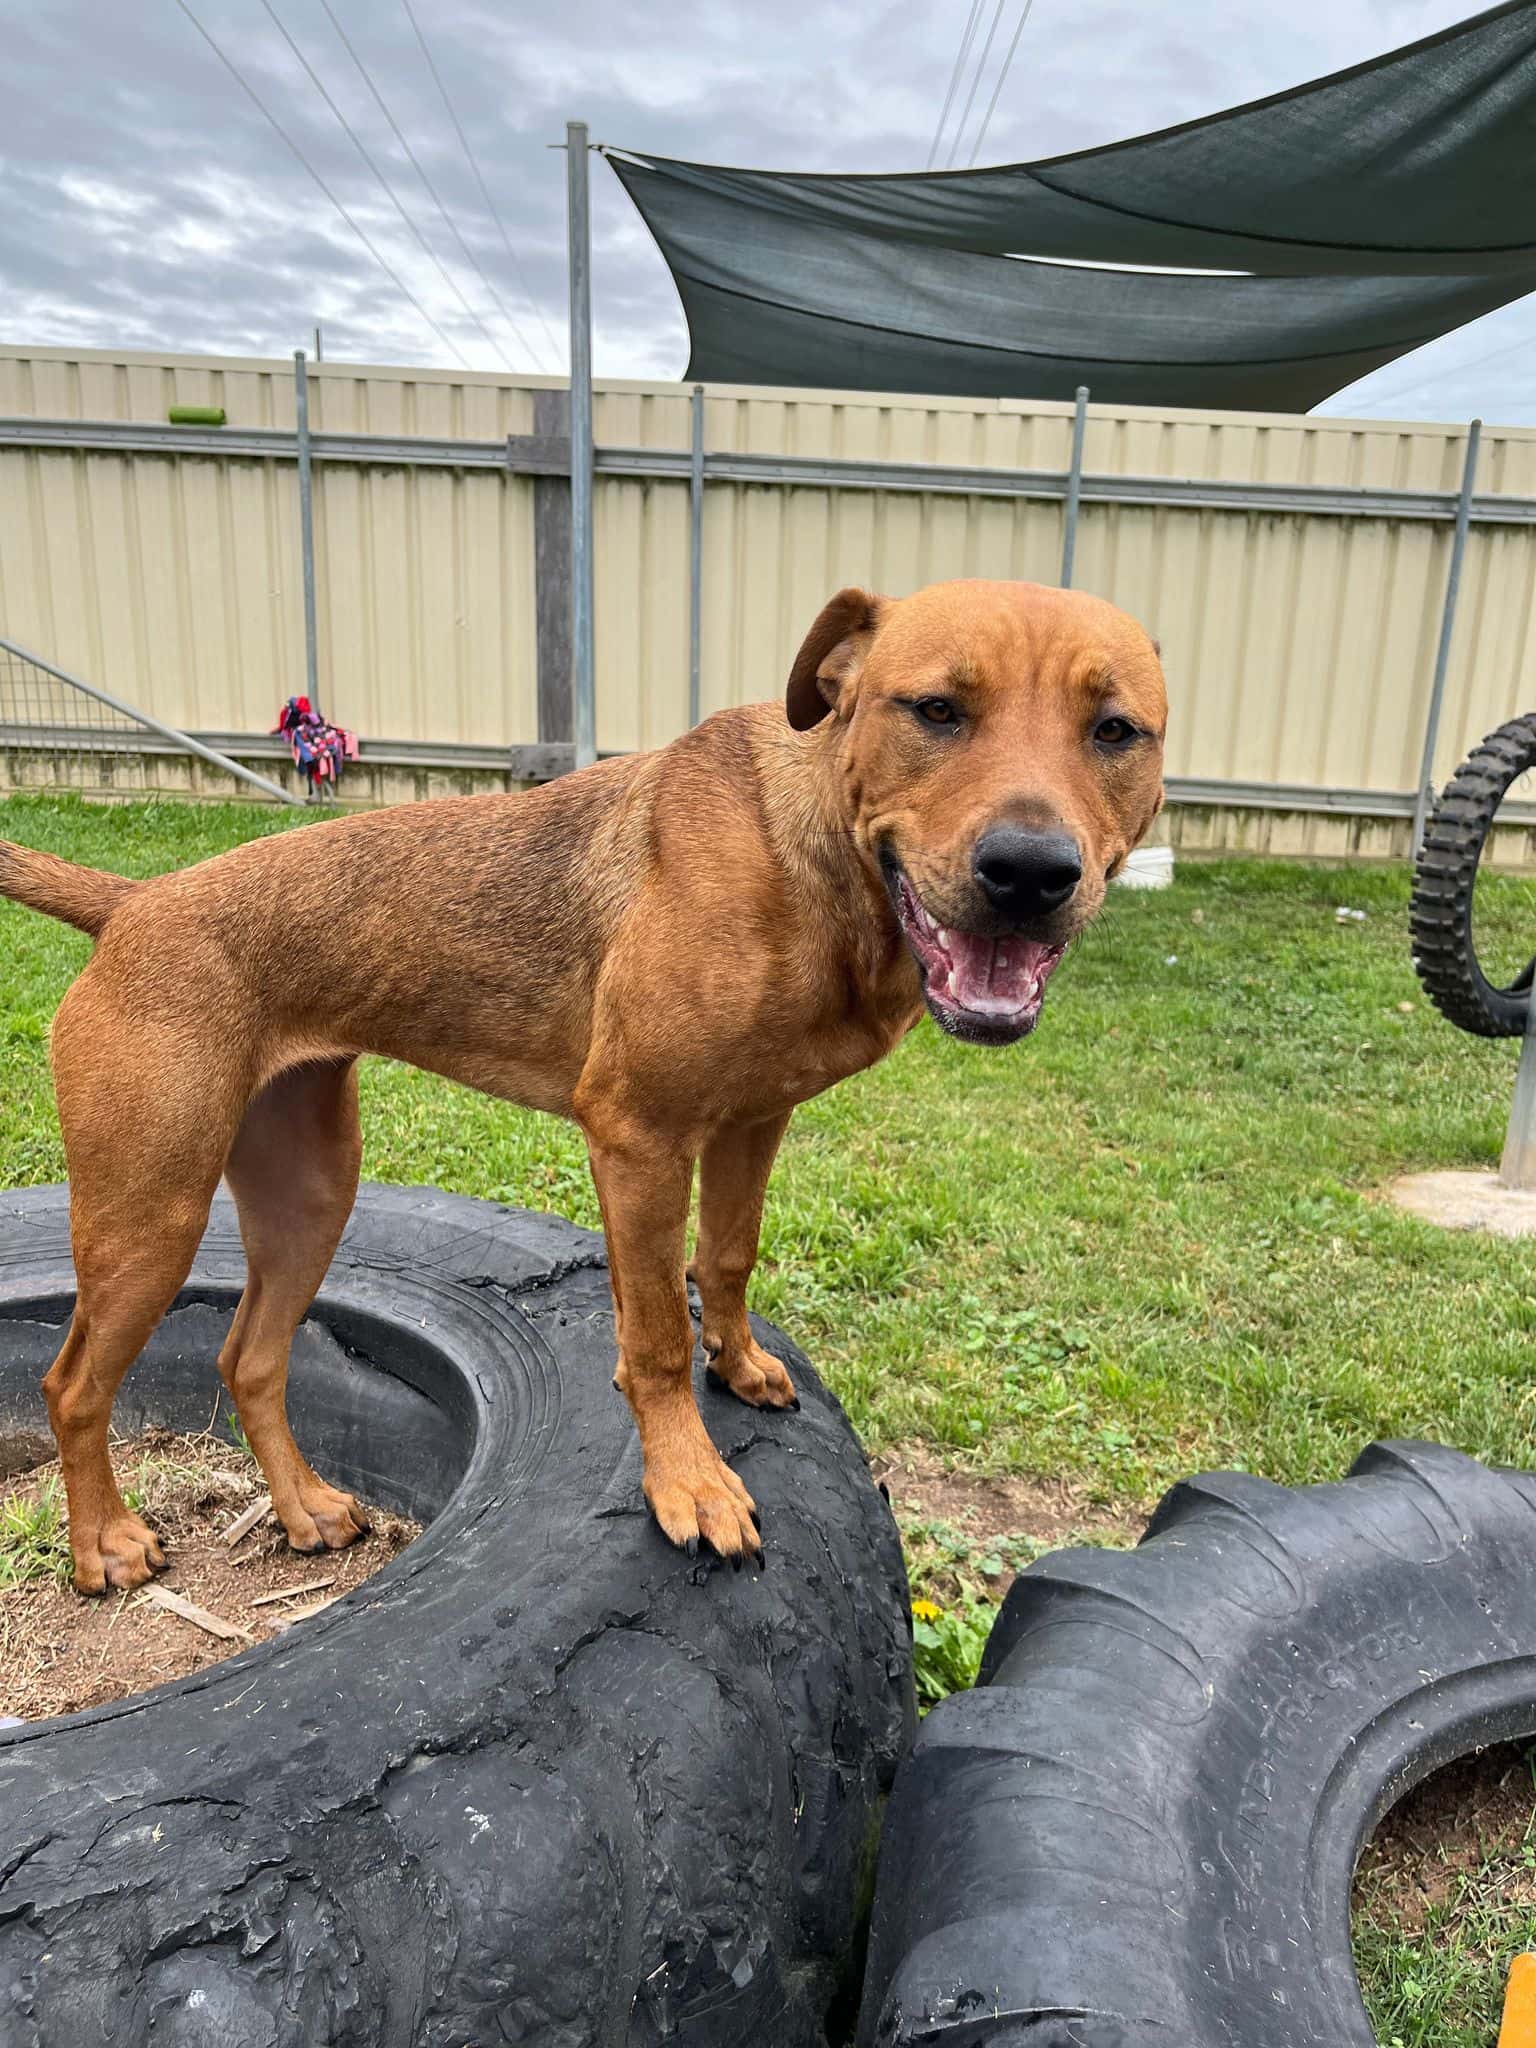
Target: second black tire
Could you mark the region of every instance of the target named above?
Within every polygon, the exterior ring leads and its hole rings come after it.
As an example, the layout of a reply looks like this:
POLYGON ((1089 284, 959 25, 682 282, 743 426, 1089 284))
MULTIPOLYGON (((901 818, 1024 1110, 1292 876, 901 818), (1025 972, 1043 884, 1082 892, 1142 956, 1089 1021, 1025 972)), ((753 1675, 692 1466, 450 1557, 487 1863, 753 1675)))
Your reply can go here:
MULTIPOLYGON (((1505 987, 1490 980, 1479 961, 1473 919, 1476 877, 1488 834, 1508 788, 1536 764, 1536 713, 1514 719, 1487 736, 1459 767, 1433 808, 1416 861, 1410 909, 1410 927, 1415 968, 1429 999, 1449 1021, 1472 1035, 1515 1038, 1524 1034, 1531 996, 1531 965, 1505 987)), ((1536 956, 1535 929, 1530 942, 1536 956)))
POLYGON ((1014 1583, 991 1635, 979 1685, 933 1710, 898 1778, 884 1833, 859 2043, 867 2048, 1375 2048, 1350 1949, 1350 1887, 1358 1850, 1382 1813, 1431 1769, 1483 1745, 1536 1732, 1536 1475, 1494 1469, 1429 1443, 1372 1445, 1344 1482, 1290 1490, 1244 1473, 1212 1473, 1174 1488, 1134 1552, 1071 1550, 1039 1560, 1014 1583))

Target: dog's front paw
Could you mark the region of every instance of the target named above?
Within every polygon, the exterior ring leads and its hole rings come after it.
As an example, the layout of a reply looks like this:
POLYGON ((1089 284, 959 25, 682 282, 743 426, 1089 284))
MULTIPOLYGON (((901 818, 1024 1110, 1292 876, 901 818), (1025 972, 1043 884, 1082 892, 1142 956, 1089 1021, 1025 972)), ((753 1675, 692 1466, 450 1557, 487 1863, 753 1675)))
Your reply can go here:
POLYGON ((701 1541, 738 1568, 746 1557, 763 1562, 756 1507, 746 1487, 716 1451, 700 1424, 681 1445, 648 1458, 644 1482, 645 1496, 664 1533, 675 1544, 693 1554, 701 1541))
POLYGON ((704 1343, 710 1377, 749 1405, 782 1409, 800 1407, 792 1378, 781 1362, 750 1339, 742 1349, 713 1342, 706 1336, 704 1343))
POLYGON ((156 1573, 166 1568, 167 1560, 158 1538, 139 1517, 125 1510, 99 1524, 94 1531, 71 1531, 75 1589, 82 1594, 101 1595, 110 1589, 129 1590, 147 1584, 156 1573))

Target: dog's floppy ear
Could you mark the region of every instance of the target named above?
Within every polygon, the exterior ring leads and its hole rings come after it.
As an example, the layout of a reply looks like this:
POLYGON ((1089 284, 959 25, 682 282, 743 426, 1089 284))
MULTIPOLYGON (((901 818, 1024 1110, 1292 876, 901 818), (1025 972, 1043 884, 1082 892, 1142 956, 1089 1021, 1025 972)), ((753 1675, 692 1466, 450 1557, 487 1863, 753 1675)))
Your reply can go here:
POLYGON ((794 661, 786 690, 786 711, 790 726, 803 731, 815 725, 833 709, 843 709, 847 700, 845 694, 862 666, 886 601, 863 588, 849 586, 838 592, 824 607, 810 629, 794 661))

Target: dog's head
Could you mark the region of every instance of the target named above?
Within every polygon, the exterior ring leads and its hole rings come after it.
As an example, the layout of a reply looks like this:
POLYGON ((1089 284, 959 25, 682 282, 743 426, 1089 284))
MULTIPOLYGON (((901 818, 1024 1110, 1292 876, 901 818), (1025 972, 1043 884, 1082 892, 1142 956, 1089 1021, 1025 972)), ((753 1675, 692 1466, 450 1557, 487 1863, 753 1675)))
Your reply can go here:
POLYGON ((828 718, 837 720, 842 799, 856 844, 881 876, 922 977, 929 1010, 954 1036, 992 1044, 1013 1042, 1034 1028, 1047 982, 1068 943, 1098 913, 1107 885, 1161 808, 1166 699, 1158 649, 1143 627, 1107 602, 1086 594, 1015 582, 956 581, 894 601, 851 587, 833 597, 814 623, 793 665, 786 700, 790 725, 803 730, 828 718))

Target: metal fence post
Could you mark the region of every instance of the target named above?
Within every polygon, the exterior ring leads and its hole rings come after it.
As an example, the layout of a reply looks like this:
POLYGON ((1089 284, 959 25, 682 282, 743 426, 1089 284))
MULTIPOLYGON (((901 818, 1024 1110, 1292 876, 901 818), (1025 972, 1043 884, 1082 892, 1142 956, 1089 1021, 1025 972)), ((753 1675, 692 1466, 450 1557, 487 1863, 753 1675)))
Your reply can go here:
MULTIPOLYGON (((542 745, 573 744, 572 571, 571 485, 568 473, 535 475, 532 479, 535 587, 535 643, 537 682, 537 738, 542 745)), ((570 442, 570 393, 558 388, 532 392, 533 435, 548 443, 570 442)))
POLYGON ((1498 1175, 1500 1182, 1512 1189, 1530 1191, 1536 1188, 1536 1000, 1529 1005, 1513 1098, 1498 1175))
POLYGON ((1423 839, 1428 812, 1434 796, 1434 765, 1469 519, 1482 422, 1475 418, 1470 422, 1454 527, 1451 554, 1415 803, 1411 857, 1416 858, 1423 839))
POLYGON ((596 759, 593 532, 594 445, 591 334, 588 130, 585 122, 566 123, 569 280, 570 391, 573 722, 575 765, 578 770, 596 759))
POLYGON ((1066 495, 1062 563, 1060 580, 1062 588, 1071 588, 1073 579, 1089 387, 1081 386, 1076 390, 1070 466, 1066 495))
POLYGON ((311 705, 319 709, 316 600, 310 432, 309 426, 307 366, 304 350, 294 351, 298 466, 307 692, 311 705))
POLYGON ((702 546, 704 475, 704 387, 695 384, 690 397, 691 425, 689 613, 689 727, 697 726, 701 715, 702 546))

